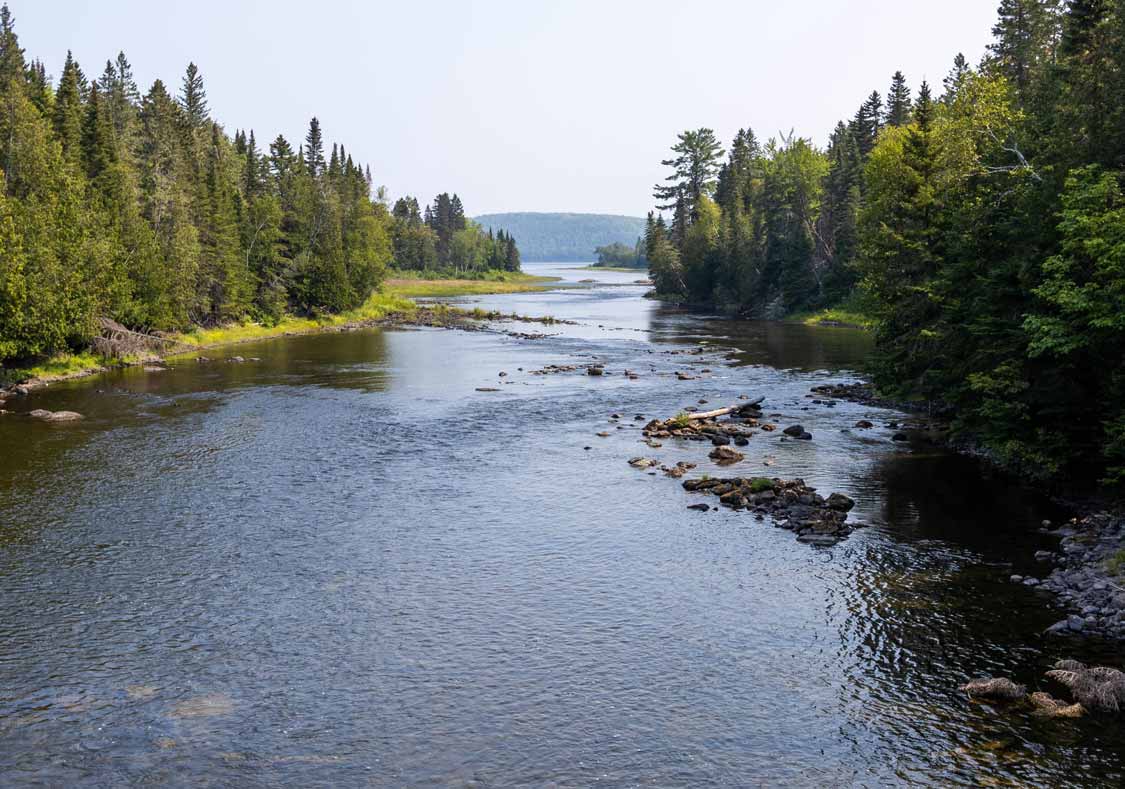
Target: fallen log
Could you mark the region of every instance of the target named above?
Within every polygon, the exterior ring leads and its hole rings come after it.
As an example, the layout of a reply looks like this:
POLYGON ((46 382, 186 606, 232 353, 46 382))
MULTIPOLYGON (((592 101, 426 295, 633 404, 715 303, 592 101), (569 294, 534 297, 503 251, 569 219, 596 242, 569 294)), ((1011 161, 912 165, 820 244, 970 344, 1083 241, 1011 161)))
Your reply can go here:
POLYGON ((713 419, 733 413, 740 412, 753 409, 764 401, 765 397, 763 396, 753 401, 705 412, 690 412, 685 415, 688 420, 698 420, 713 419))

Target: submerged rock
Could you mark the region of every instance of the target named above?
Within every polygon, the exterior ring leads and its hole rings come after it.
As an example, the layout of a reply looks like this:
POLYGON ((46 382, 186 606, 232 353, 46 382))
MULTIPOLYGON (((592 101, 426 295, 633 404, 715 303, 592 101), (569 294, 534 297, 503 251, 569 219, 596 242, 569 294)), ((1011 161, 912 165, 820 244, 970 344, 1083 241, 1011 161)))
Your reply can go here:
POLYGON ((1013 701, 1021 699, 1026 695, 1027 690, 1026 686, 1017 683, 1007 678, 995 678, 988 677, 972 680, 959 688, 964 691, 972 698, 977 698, 1013 701))
POLYGON ((795 424, 785 428, 783 432, 785 435, 793 437, 800 437, 806 432, 803 426, 799 424, 795 424))
POLYGON ((27 414, 31 418, 49 422, 69 422, 81 420, 84 417, 79 413, 71 411, 60 411, 54 412, 43 409, 36 409, 27 414))

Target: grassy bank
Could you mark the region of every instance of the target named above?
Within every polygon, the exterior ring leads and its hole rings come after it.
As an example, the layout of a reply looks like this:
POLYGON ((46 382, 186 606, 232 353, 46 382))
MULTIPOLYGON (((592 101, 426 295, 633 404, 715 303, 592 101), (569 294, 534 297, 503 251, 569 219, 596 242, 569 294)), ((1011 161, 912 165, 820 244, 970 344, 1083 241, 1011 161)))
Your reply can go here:
POLYGON ((338 314, 312 318, 290 316, 271 326, 254 323, 231 324, 213 328, 196 328, 189 332, 173 335, 172 339, 194 350, 221 345, 226 345, 286 335, 315 332, 329 327, 382 319, 392 314, 412 312, 417 307, 412 301, 396 293, 377 292, 371 295, 364 304, 353 310, 338 314))
POLYGON ((405 298, 448 297, 470 295, 484 295, 543 291, 548 290, 550 284, 560 280, 556 277, 538 276, 524 273, 496 272, 481 278, 442 277, 436 278, 427 277, 414 272, 391 271, 381 287, 384 294, 405 298))
MULTIPOLYGON (((250 322, 230 324, 211 328, 198 327, 187 332, 168 335, 180 348, 167 355, 169 358, 210 348, 288 335, 312 333, 333 327, 378 320, 397 314, 410 314, 417 309, 415 303, 398 294, 378 292, 371 295, 362 306, 344 313, 313 318, 288 316, 273 326, 250 322)), ((0 386, 8 386, 27 381, 48 382, 82 377, 113 367, 140 363, 140 359, 111 359, 88 352, 77 353, 63 352, 25 366, 0 368, 0 386)))
POLYGON ((816 311, 797 313, 786 317, 787 321, 802 323, 806 325, 825 326, 836 326, 869 330, 873 329, 876 323, 862 294, 854 294, 836 306, 816 311))

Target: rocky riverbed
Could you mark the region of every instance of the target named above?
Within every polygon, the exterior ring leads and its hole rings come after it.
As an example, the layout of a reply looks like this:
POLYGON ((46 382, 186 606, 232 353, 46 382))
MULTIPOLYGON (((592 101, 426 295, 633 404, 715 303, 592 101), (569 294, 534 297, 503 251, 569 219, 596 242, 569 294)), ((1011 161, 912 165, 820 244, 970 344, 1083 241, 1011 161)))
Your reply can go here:
POLYGON ((1080 634, 1125 638, 1125 548, 1125 518, 1105 512, 1100 512, 1071 520, 1058 529, 1043 528, 1050 534, 1060 538, 1058 551, 1037 551, 1036 558, 1044 565, 1045 577, 1012 575, 1013 582, 1039 588, 1054 594, 1072 611, 1067 617, 1051 626, 1047 632, 1056 636, 1070 636, 1080 634))

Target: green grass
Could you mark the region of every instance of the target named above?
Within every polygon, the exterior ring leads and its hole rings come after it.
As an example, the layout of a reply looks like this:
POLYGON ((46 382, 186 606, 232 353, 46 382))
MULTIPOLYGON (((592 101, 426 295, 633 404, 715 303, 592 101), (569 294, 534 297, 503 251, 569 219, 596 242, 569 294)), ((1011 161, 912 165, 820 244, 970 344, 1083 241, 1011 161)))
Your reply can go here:
POLYGON ((26 367, 7 368, 0 370, 0 384, 12 384, 33 379, 48 380, 70 377, 102 368, 113 362, 89 352, 76 353, 62 352, 26 367))
POLYGON ((559 277, 548 277, 532 275, 520 272, 492 272, 488 275, 477 278, 455 277, 427 278, 418 272, 396 272, 391 272, 383 284, 383 292, 394 296, 410 298, 443 297, 531 292, 548 290, 547 284, 559 281, 559 277))
POLYGON ((836 306, 814 311, 793 314, 787 317, 787 321, 796 322, 814 326, 829 324, 840 324, 844 326, 869 330, 875 327, 876 321, 870 314, 869 307, 862 293, 856 292, 836 306))
POLYGON ((1114 575, 1125 575, 1125 548, 1118 551, 1108 559, 1106 560, 1105 565, 1107 571, 1114 575))
POLYGON ((772 490, 774 486, 773 480, 766 478, 755 478, 751 480, 750 487, 750 491, 755 494, 764 492, 768 490, 772 490))
POLYGON ((171 338, 182 344, 199 348, 258 340, 289 334, 314 332, 329 327, 383 318, 390 314, 410 312, 416 309, 415 303, 397 294, 375 292, 371 295, 364 304, 357 308, 343 313, 315 318, 288 316, 272 326, 250 322, 226 325, 213 328, 196 328, 188 332, 175 335, 171 338))

